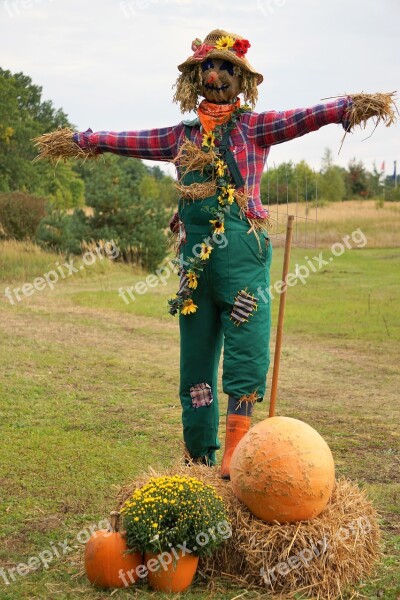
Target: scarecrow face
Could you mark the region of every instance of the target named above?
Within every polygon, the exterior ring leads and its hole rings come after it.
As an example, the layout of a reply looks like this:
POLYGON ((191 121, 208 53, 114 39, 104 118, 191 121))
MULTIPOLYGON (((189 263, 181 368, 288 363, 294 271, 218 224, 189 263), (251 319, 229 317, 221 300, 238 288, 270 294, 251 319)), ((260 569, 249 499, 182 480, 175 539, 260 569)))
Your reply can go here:
POLYGON ((212 58, 207 58, 201 63, 202 75, 202 80, 201 93, 209 102, 218 103, 227 103, 235 100, 240 92, 240 77, 237 73, 237 69, 231 61, 212 58))

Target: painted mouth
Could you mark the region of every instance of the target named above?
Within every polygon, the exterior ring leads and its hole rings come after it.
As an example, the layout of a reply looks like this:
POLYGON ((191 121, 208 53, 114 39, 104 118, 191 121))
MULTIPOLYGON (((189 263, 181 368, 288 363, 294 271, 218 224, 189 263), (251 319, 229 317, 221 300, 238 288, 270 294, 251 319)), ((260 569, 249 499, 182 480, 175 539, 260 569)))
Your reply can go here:
POLYGON ((204 84, 204 88, 211 91, 218 92, 224 91, 229 88, 229 85, 226 84, 219 87, 211 85, 212 84, 204 84))

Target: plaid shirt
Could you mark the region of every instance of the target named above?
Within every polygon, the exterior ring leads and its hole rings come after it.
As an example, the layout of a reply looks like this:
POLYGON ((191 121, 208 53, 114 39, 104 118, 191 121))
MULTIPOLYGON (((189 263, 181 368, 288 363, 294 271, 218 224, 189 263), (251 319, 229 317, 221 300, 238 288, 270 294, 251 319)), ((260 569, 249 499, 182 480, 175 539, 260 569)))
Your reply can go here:
MULTIPOLYGON (((264 218, 268 215, 262 205, 260 197, 260 181, 271 146, 296 138, 332 123, 341 123, 346 130, 348 126, 347 113, 351 105, 351 97, 344 97, 325 104, 321 104, 305 109, 297 109, 278 112, 272 111, 260 113, 248 112, 241 114, 236 127, 231 133, 230 146, 245 182, 245 187, 250 196, 246 216, 250 218, 264 218)), ((181 145, 185 140, 185 129, 184 122, 174 126, 140 131, 117 132, 95 132, 89 131, 75 134, 74 139, 81 148, 89 146, 100 152, 110 152, 125 156, 158 161, 171 161, 176 157, 181 145)), ((202 133, 199 125, 192 127, 192 141, 200 146, 202 142, 202 133)))

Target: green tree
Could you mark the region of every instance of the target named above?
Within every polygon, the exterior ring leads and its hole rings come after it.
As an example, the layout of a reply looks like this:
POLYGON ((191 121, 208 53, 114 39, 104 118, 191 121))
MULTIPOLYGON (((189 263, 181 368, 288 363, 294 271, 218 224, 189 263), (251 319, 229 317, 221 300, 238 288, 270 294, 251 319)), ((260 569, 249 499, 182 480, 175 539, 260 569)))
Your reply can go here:
POLYGON ((308 201, 316 200, 316 175, 305 161, 302 161, 296 165, 291 162, 283 163, 276 167, 270 168, 262 175, 260 190, 261 197, 263 204, 282 204, 287 202, 308 201))
POLYGON ((42 88, 33 84, 31 79, 22 73, 13 74, 9 71, 0 69, 0 192, 19 191, 45 197, 56 206, 62 206, 67 208, 82 205, 84 197, 84 185, 71 163, 60 164, 56 170, 50 163, 44 162, 32 163, 37 152, 31 139, 60 127, 71 126, 63 110, 56 110, 50 101, 41 101, 42 88))
POLYGON ((323 202, 342 201, 345 195, 346 190, 345 181, 343 173, 343 169, 335 165, 334 164, 332 151, 328 148, 326 148, 322 160, 322 166, 319 179, 319 196, 323 202))
POLYGON ((122 255, 128 259, 132 247, 136 249, 141 259, 143 266, 151 270, 157 267, 165 256, 167 249, 167 238, 164 231, 167 225, 170 214, 166 209, 161 197, 155 179, 147 174, 140 180, 134 178, 129 168, 123 167, 119 158, 108 154, 101 163, 94 165, 90 178, 86 179, 86 199, 87 205, 93 208, 93 215, 88 217, 88 223, 91 239, 96 240, 114 240, 120 249, 122 255))
POLYGON ((88 224, 88 219, 84 212, 80 209, 76 209, 71 216, 64 210, 54 209, 40 221, 36 235, 36 240, 40 246, 47 250, 64 252, 68 255, 73 254, 81 254, 81 242, 90 238, 90 230, 88 224))
POLYGON ((364 199, 368 197, 368 186, 367 173, 364 165, 362 161, 358 161, 354 158, 349 162, 347 180, 348 194, 350 198, 362 198, 364 199))
POLYGON ((373 163, 373 172, 367 171, 366 175, 367 177, 367 181, 368 197, 378 199, 383 198, 384 188, 382 177, 382 173, 376 168, 376 164, 373 163))

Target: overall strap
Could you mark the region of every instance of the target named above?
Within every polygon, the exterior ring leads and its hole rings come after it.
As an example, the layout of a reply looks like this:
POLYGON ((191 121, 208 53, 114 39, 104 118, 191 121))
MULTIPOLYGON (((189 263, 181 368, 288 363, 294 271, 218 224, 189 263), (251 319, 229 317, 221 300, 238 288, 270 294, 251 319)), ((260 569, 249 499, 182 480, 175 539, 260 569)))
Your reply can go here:
POLYGON ((232 127, 228 127, 224 133, 222 140, 219 146, 220 151, 224 157, 234 181, 236 187, 240 188, 244 186, 245 182, 240 171, 234 155, 230 149, 228 145, 231 131, 235 127, 231 126, 232 127))
POLYGON ((191 138, 191 134, 192 126, 187 124, 185 124, 185 134, 188 140, 192 139, 191 138))

